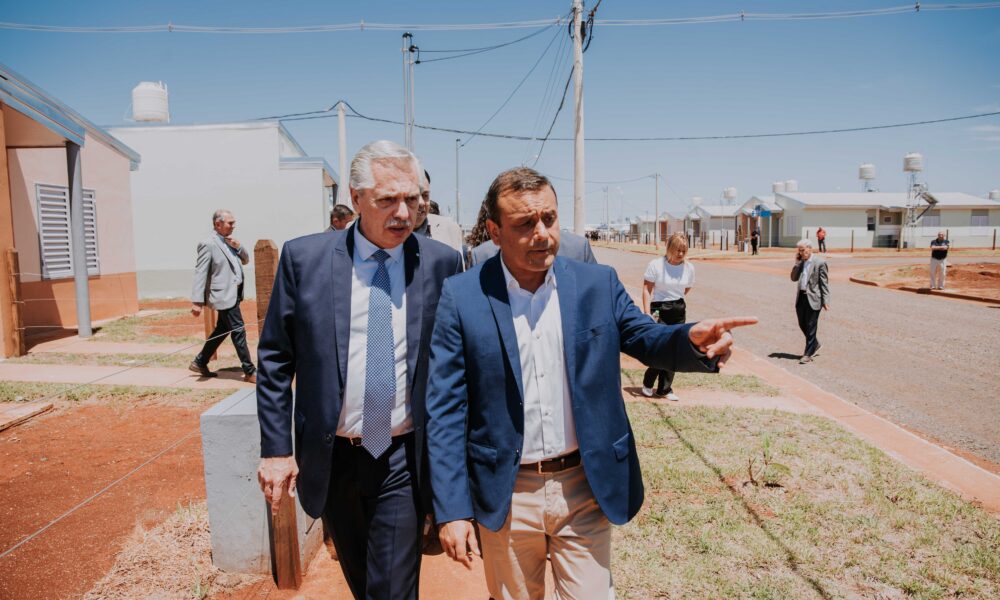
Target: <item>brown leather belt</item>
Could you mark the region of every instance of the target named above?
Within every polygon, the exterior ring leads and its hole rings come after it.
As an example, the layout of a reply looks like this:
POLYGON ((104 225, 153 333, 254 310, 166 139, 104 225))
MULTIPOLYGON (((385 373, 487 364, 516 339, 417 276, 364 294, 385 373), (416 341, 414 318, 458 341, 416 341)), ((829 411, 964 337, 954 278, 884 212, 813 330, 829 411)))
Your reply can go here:
POLYGON ((579 451, 576 450, 568 454, 550 459, 548 459, 533 463, 524 463, 520 465, 520 469, 533 471, 540 474, 558 472, 581 465, 581 456, 579 451))

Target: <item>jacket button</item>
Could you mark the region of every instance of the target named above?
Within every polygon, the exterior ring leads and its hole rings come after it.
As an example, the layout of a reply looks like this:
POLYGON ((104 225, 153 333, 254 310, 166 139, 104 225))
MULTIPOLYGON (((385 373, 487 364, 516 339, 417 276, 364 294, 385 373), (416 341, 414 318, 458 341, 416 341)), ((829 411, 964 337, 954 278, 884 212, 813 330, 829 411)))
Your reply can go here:
POLYGON ((327 444, 331 444, 333 441, 333 435, 329 433, 324 436, 324 440, 327 444))

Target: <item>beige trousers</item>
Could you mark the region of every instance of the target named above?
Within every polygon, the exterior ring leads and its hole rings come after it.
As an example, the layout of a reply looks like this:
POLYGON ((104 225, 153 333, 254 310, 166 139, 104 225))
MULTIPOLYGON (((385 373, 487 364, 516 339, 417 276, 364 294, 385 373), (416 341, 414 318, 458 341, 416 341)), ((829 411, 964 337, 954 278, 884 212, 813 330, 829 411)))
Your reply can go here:
POLYGON ((551 561, 556 597, 567 600, 609 599, 614 597, 610 570, 611 552, 611 527, 593 496, 581 465, 561 472, 545 474, 520 469, 516 479, 511 508, 504 526, 497 533, 479 526, 487 586, 494 600, 542 600, 545 596, 545 573, 547 554, 551 561))

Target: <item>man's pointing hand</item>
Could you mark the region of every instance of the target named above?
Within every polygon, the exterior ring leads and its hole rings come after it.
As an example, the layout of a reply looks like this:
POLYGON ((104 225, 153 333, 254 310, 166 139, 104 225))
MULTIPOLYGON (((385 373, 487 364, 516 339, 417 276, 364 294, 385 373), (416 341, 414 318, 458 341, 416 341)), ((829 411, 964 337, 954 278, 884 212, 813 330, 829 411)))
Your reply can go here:
POLYGON ((732 317, 728 318, 710 319, 697 322, 689 331, 690 342, 710 358, 719 357, 718 366, 722 367, 730 357, 733 340, 730 330, 736 327, 748 326, 758 323, 758 317, 732 317))

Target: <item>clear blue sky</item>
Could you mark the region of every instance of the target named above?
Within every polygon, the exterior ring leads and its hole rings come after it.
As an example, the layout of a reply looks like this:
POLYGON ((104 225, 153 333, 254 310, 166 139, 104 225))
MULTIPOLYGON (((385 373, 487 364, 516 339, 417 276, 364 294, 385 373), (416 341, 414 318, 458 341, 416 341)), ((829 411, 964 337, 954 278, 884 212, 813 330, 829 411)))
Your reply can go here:
MULTIPOLYGON (((854 19, 795 22, 755 22, 645 27, 598 27, 584 62, 587 136, 717 135, 821 129, 916 121, 1000 110, 1000 10, 935 12, 854 19)), ((144 79, 168 83, 174 123, 222 122, 326 108, 341 97, 369 116, 402 119, 400 32, 375 31, 282 35, 218 35, 179 33, 115 34, 46 33, 0 30, 0 60, 94 121, 107 126, 123 123, 133 86, 144 79)), ((586 150, 587 180, 628 179, 659 171, 665 178, 660 205, 680 214, 692 195, 716 202, 725 186, 737 186, 741 202, 753 194, 767 194, 772 180, 798 179, 801 191, 857 191, 857 165, 874 161, 881 191, 903 191, 902 155, 913 150, 925 155, 925 179, 932 190, 982 194, 1000 186, 1000 117, 903 129, 794 138, 682 142, 588 142, 586 150)), ((203 25, 268 26, 367 22, 400 23, 472 23, 552 18, 569 12, 570 0, 489 2, 169 1, 76 1, 2 2, 0 21, 64 25, 130 25, 176 23, 203 25)), ((517 45, 476 56, 416 66, 417 123, 475 130, 492 114, 556 34, 554 29, 517 45)), ((738 12, 812 12, 905 5, 905 1, 638 1, 604 0, 597 19, 697 16, 738 12)), ((554 114, 554 101, 539 111, 554 66, 559 93, 568 73, 571 48, 559 39, 510 104, 486 128, 487 132, 542 134, 554 114)), ((493 176, 538 154, 538 143, 477 138, 461 150, 462 222, 470 223, 493 176)), ((455 135, 417 130, 415 148, 433 177, 432 194, 446 209, 455 205, 455 135)), ((525 36, 530 30, 415 33, 415 43, 425 49, 477 47, 525 36)), ((336 168, 338 157, 336 119, 290 123, 288 127, 310 154, 324 157, 336 168)), ((621 205, 626 216, 652 212, 653 183, 647 181, 609 186, 615 216, 621 205)), ((349 119, 348 152, 377 137, 402 141, 402 127, 349 119)), ((556 177, 572 177, 572 143, 548 142, 537 168, 556 177)), ((597 223, 603 213, 603 185, 588 185, 587 223, 597 223)), ((556 180, 564 225, 572 222, 572 183, 556 180)), ((552 135, 572 136, 572 112, 569 100, 552 135)))

